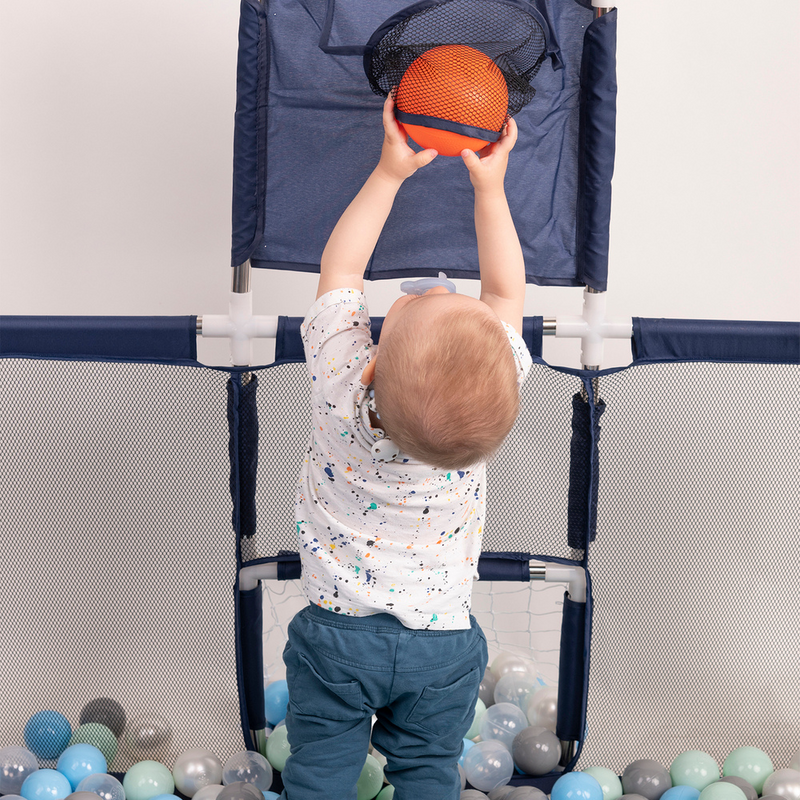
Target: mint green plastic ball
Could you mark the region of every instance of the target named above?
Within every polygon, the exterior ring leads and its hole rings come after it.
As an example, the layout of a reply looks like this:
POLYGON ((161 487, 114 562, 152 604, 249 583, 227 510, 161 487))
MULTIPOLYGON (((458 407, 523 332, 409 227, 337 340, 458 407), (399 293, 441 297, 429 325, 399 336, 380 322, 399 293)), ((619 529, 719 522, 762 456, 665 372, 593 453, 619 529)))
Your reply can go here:
POLYGON ((603 791, 603 800, 619 800, 623 793, 622 784, 616 773, 609 769, 601 766, 591 766, 581 771, 596 779, 603 791))
POLYGON ((740 777, 752 785, 761 796, 764 782, 769 775, 775 770, 768 755, 762 750, 755 747, 745 746, 733 750, 725 759, 722 772, 724 777, 733 776, 740 777))
POLYGON ((487 708, 484 702, 479 697, 476 703, 474 718, 471 725, 467 733, 464 738, 468 739, 472 739, 479 735, 480 731, 481 722, 486 712, 487 708))
POLYGON ((670 767, 670 775, 673 786, 690 786, 702 792, 709 785, 719 780, 720 776, 717 763, 709 754, 698 750, 688 750, 678 755, 673 761, 670 767))
POLYGON ((104 756, 108 765, 111 765, 116 755, 118 747, 118 743, 117 739, 111 730, 107 727, 99 723, 87 723, 80 726, 73 732, 69 742, 70 746, 80 743, 92 745, 98 749, 104 756))
POLYGON ((730 783, 719 782, 715 782, 704 788, 700 793, 698 800, 747 800, 746 796, 742 789, 730 783))
POLYGON ((393 800, 395 792, 394 787, 390 785, 387 785, 380 791, 376 799, 377 800, 393 800))
POLYGON ((383 785, 384 777, 383 770, 377 760, 372 755, 367 755, 366 761, 357 784, 357 800, 374 800, 383 785))
POLYGON ((274 729, 267 739, 266 756, 272 767, 279 772, 283 771, 290 753, 290 746, 288 740, 288 734, 286 726, 282 725, 274 729))
POLYGON ((155 761, 146 760, 134 764, 128 771, 123 780, 123 787, 125 792, 126 800, 149 800, 161 794, 172 794, 175 788, 172 774, 167 767, 155 761))

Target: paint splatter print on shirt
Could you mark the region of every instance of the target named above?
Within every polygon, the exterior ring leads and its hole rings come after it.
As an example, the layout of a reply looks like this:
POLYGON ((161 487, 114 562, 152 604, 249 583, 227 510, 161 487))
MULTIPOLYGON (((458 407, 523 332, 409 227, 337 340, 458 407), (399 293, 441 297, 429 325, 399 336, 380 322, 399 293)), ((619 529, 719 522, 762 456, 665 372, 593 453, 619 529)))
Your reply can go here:
MULTIPOLYGON (((463 471, 442 471, 401 455, 394 461, 382 464, 372 457, 371 447, 384 433, 370 425, 367 388, 360 380, 373 348, 365 294, 352 289, 338 289, 321 296, 309 310, 301 330, 310 377, 313 429, 304 457, 296 499, 296 520, 304 591, 309 601, 329 610, 354 617, 389 611, 411 629, 468 629, 472 582, 476 576, 485 512, 486 465, 463 471)), ((517 361, 520 384, 531 366, 531 357, 522 339, 510 326, 505 325, 517 361)))

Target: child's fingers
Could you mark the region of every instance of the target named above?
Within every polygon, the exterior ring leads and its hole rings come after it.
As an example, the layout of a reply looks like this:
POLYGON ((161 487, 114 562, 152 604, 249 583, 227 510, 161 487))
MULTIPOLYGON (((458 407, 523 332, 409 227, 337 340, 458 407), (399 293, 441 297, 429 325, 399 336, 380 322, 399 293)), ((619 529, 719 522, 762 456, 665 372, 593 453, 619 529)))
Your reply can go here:
POLYGON ((405 139, 400 132, 400 125, 394 114, 394 101, 390 92, 384 103, 382 119, 385 132, 391 139, 405 139))
POLYGON ((437 157, 438 153, 435 149, 429 148, 416 154, 414 159, 418 168, 424 167, 433 161, 437 157))
POLYGON ((497 149, 503 153, 507 153, 511 151, 515 145, 518 135, 518 127, 513 117, 508 117, 502 134, 497 143, 497 149))
POLYGON ((470 171, 479 164, 480 160, 479 156, 471 149, 463 149, 460 154, 466 166, 470 171))

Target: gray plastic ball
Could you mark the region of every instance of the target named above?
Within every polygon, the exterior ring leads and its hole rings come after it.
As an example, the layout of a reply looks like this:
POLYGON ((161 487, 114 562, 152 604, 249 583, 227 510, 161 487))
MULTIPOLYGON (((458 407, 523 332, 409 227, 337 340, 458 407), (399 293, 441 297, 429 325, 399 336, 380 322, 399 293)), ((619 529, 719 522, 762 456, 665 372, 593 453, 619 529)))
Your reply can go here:
POLYGON ((227 785, 217 796, 217 800, 264 800, 263 794, 259 790, 254 784, 241 781, 237 781, 227 785))
POLYGON ((92 792, 86 791, 76 791, 67 796, 67 800, 96 800, 97 795, 92 792))
POLYGON ((182 753, 176 760, 172 770, 176 788, 185 796, 191 798, 202 788, 208 785, 221 783, 223 766, 220 760, 210 751, 206 749, 196 749, 182 753))
POLYGON ((461 792, 460 796, 460 800, 488 800, 488 796, 482 792, 474 789, 469 789, 461 792))
POLYGON ((619 800, 648 800, 643 795, 635 793, 626 793, 621 796, 619 800))
POLYGON ((487 667, 483 679, 480 684, 479 691, 479 697, 484 703, 487 708, 494 704, 494 690, 498 680, 487 667))
POLYGON ((512 754, 515 765, 525 773, 529 775, 538 776, 545 775, 551 772, 559 762, 561 754, 561 747, 558 739, 552 731, 542 726, 534 726, 523 729, 513 740, 512 749, 512 754))
POLYGON ((489 800, 507 800, 508 796, 518 788, 510 785, 505 785, 493 789, 488 795, 489 800))
POLYGON ((649 759, 642 759, 633 762, 626 767, 623 773, 622 780, 623 789, 626 794, 635 793, 643 796, 648 800, 658 800, 664 792, 671 788, 672 784, 671 778, 667 769, 657 762, 649 759))
POLYGON ((720 782, 724 782, 733 784, 740 788, 745 793, 747 800, 757 800, 758 794, 754 787, 749 782, 742 778, 737 776, 727 776, 720 779, 720 782))

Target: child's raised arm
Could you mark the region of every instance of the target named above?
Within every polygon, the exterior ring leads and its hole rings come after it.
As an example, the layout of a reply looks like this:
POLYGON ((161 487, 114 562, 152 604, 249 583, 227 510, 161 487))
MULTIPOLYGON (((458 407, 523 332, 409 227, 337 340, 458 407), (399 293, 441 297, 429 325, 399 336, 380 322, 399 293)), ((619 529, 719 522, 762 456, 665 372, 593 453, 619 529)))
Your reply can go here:
POLYGON ((463 151, 461 155, 469 171, 475 195, 475 225, 477 237, 481 283, 481 300, 492 308, 501 320, 511 325, 521 334, 526 285, 523 253, 510 212, 504 188, 504 180, 509 154, 517 140, 517 127, 515 121, 509 117, 501 137, 497 142, 481 151, 482 158, 470 150, 463 151))
POLYGON ((363 291, 363 275, 391 209, 397 192, 405 179, 411 176, 417 169, 430 163, 437 155, 436 150, 428 149, 416 154, 408 145, 406 136, 393 114, 394 105, 390 94, 385 103, 383 110, 384 139, 380 161, 356 196, 341 216, 330 236, 322 255, 317 297, 338 288, 351 288, 363 291))

